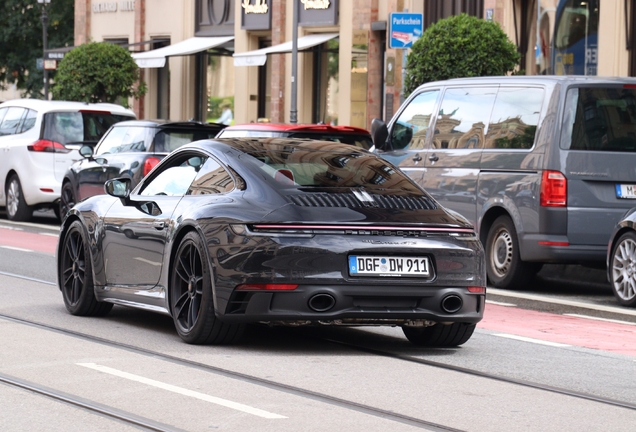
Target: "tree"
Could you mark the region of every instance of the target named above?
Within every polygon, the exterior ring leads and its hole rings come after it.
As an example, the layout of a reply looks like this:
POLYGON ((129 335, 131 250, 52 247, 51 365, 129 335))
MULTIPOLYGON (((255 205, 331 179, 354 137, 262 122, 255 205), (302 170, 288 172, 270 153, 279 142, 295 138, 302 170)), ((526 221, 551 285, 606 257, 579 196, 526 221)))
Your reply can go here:
POLYGON ((409 94, 420 85, 428 82, 460 77, 505 75, 514 70, 519 63, 520 57, 515 45, 511 42, 497 23, 480 19, 465 14, 445 18, 430 26, 414 44, 407 58, 406 73, 404 88, 405 94, 409 94))
POLYGON ((68 53, 59 63, 55 83, 52 89, 53 98, 57 99, 87 102, 107 102, 116 103, 120 97, 126 99, 130 97, 138 98, 146 93, 146 87, 144 82, 140 80, 139 68, 126 48, 107 42, 92 42, 75 48, 68 53))
MULTIPOLYGON (((37 59, 43 57, 43 48, 42 25, 41 19, 42 11, 41 5, 35 0, 0 0, 0 88, 4 88, 8 84, 15 83, 18 89, 23 90, 23 96, 41 98, 43 94, 43 71, 36 68, 37 59)), ((74 38, 74 0, 53 0, 47 6, 48 21, 47 30, 47 49, 58 48, 72 45, 74 38)), ((49 71, 49 79, 55 76, 54 71, 49 71)))

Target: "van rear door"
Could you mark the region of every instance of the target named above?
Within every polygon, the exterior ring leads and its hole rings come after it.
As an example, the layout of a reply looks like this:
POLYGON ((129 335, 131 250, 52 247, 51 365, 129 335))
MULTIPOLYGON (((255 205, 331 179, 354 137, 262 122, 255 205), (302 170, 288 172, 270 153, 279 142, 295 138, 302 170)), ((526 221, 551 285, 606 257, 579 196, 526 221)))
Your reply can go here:
POLYGON ((632 84, 606 84, 602 85, 581 85, 569 88, 567 92, 558 160, 549 163, 549 169, 557 169, 567 177, 567 234, 570 245, 586 246, 604 252, 615 224, 628 209, 636 206, 636 86, 632 84))

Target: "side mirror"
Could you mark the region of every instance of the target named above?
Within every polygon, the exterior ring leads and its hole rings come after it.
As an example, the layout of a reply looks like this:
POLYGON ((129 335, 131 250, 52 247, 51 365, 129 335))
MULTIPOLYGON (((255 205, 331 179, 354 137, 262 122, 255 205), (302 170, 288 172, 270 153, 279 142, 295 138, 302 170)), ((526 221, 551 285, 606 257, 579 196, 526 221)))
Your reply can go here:
POLYGON ((93 154, 93 148, 90 146, 86 145, 82 145, 79 150, 80 155, 87 159, 88 159, 92 158, 93 154))
POLYGON ((131 178, 114 178, 106 181, 104 185, 104 189, 107 194, 121 199, 123 206, 129 205, 130 201, 129 197, 131 190, 131 178))
POLYGON ((387 147, 388 129, 386 125, 382 120, 376 118, 372 120, 371 129, 371 133, 374 144, 376 149, 383 150, 387 147))

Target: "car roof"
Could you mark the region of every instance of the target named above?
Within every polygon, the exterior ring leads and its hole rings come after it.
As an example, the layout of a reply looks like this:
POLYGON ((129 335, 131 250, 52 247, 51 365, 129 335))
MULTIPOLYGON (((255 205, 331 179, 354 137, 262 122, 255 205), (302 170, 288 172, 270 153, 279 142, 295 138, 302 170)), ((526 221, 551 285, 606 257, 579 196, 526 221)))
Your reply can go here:
POLYGON ((160 119, 153 120, 129 120, 116 123, 113 127, 134 126, 140 127, 169 128, 207 128, 219 130, 225 127, 225 125, 217 123, 204 123, 196 121, 175 121, 160 119))
POLYGON ((446 80, 429 82, 422 85, 421 87, 427 87, 437 85, 477 84, 531 84, 562 83, 569 82, 573 83, 606 84, 619 84, 623 83, 636 84, 636 78, 632 77, 613 77, 591 76, 569 75, 513 75, 509 76, 493 76, 475 77, 455 78, 446 80))
POLYGON ((368 135, 369 133, 366 129, 350 126, 335 126, 323 124, 296 124, 274 123, 249 123, 245 124, 228 126, 226 130, 268 131, 289 132, 306 132, 327 133, 350 134, 363 134, 368 135))
POLYGON ((88 111, 92 110, 99 111, 107 111, 116 114, 123 114, 136 117, 133 111, 120 105, 108 103, 89 103, 70 101, 44 100, 33 99, 13 99, 0 104, 0 108, 14 106, 32 109, 39 112, 45 112, 62 110, 77 111, 88 111))

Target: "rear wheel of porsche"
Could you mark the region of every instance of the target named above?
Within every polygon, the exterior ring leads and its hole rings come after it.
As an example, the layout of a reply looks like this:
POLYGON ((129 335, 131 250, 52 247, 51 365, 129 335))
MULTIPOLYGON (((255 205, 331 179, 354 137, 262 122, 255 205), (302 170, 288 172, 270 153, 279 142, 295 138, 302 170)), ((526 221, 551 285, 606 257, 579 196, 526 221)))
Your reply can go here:
POLYGON ((171 311, 177 332, 184 341, 191 344, 229 344, 237 341, 243 333, 244 325, 232 323, 224 323, 215 316, 210 270, 205 258, 204 243, 196 232, 189 232, 182 240, 177 250, 170 278, 170 295, 171 311))
POLYGON ((469 340, 475 330, 476 324, 462 323, 454 323, 446 325, 440 323, 427 327, 402 327, 404 333, 408 340, 414 344, 419 346, 434 347, 449 347, 462 345, 469 340))
POLYGON ((64 237, 59 262, 60 284, 66 308, 71 314, 81 316, 105 316, 112 308, 114 304, 98 301, 95 296, 91 262, 88 247, 88 242, 82 224, 78 221, 74 221, 70 226, 64 237))

